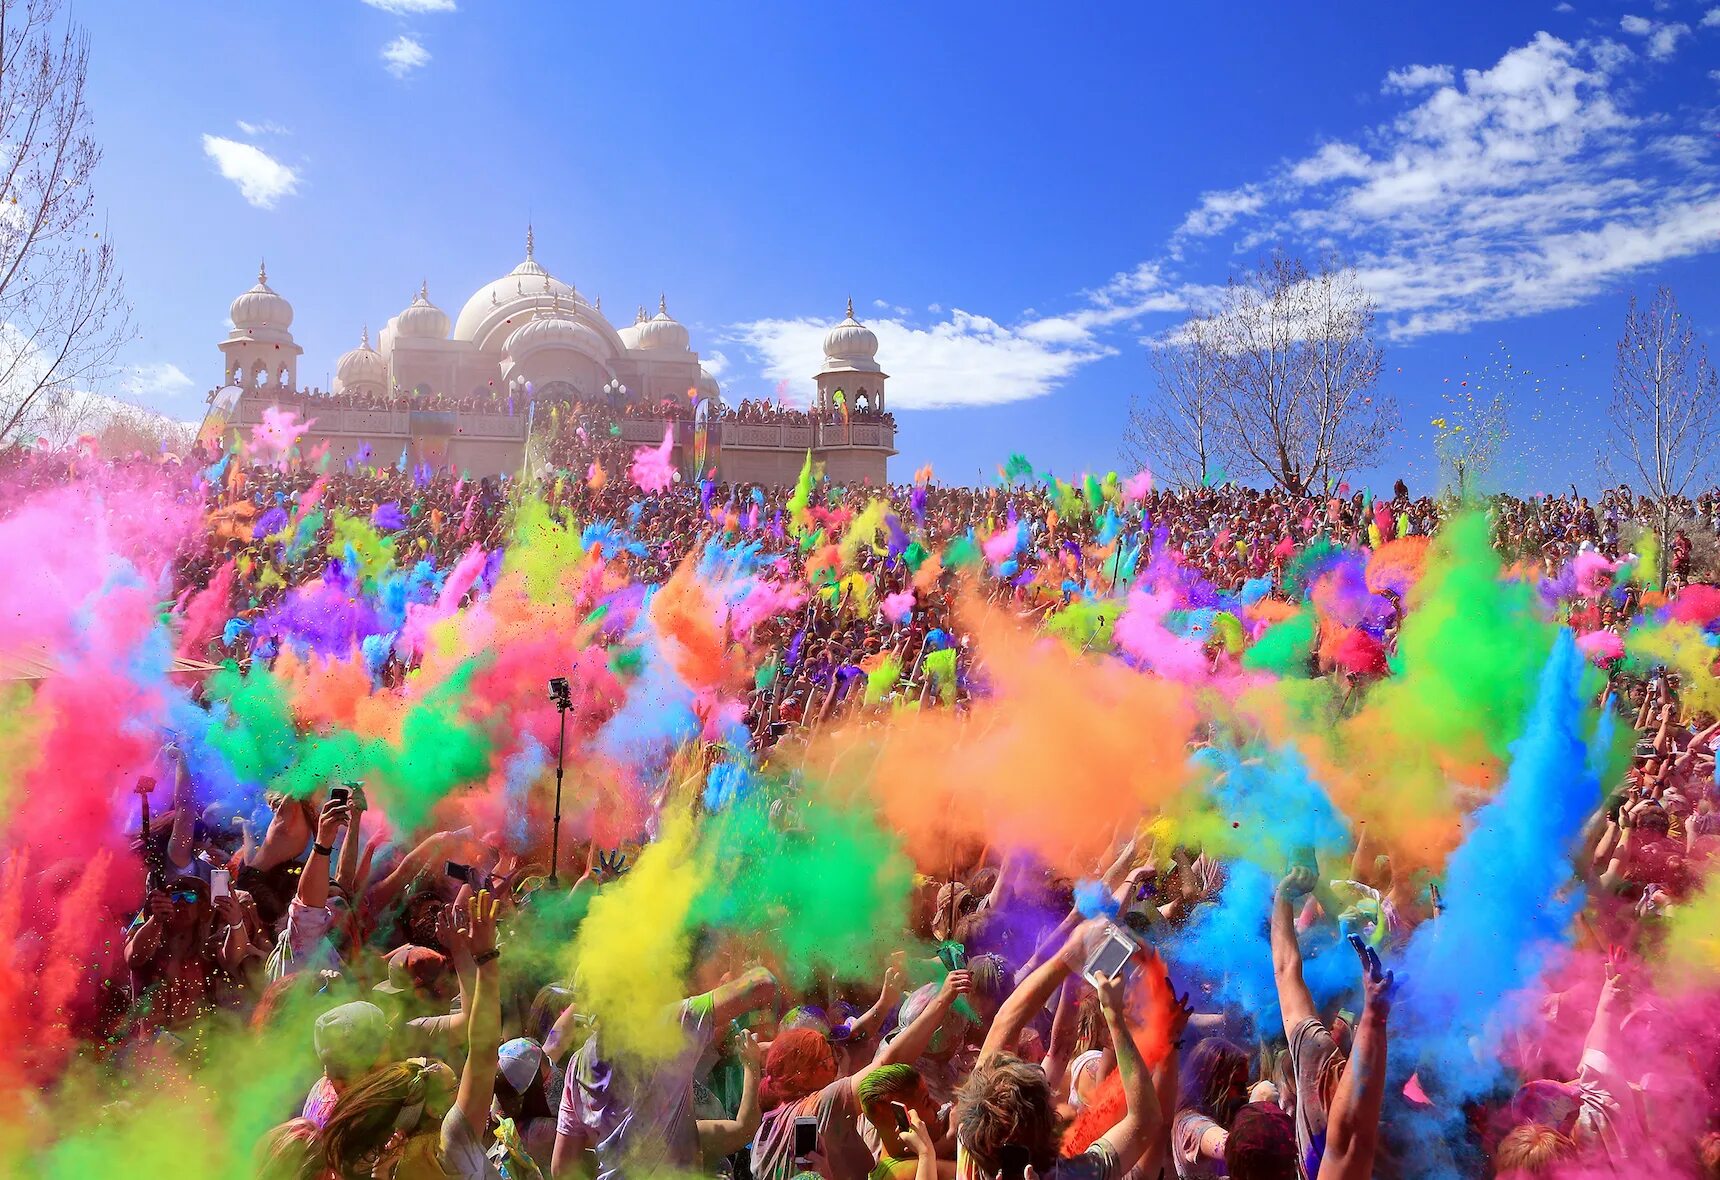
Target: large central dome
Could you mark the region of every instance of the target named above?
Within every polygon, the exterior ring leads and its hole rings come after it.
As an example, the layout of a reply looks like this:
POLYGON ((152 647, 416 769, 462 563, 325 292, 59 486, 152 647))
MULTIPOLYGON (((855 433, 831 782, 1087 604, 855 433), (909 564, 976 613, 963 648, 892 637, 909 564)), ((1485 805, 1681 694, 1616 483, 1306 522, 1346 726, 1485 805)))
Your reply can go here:
POLYGON ((517 304, 528 308, 547 298, 567 298, 576 302, 581 301, 574 287, 551 276, 533 257, 533 237, 528 228, 526 258, 509 273, 478 289, 464 305, 455 323, 453 335, 456 340, 476 341, 491 325, 493 316, 500 312, 503 319, 521 309, 517 304))

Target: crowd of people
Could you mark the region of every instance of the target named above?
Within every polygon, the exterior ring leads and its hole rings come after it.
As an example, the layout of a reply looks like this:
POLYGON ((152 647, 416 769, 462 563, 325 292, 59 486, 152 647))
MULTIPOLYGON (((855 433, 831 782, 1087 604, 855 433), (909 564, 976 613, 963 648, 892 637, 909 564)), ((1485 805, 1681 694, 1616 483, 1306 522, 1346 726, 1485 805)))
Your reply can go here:
MULTIPOLYGON (((1 1114, 0 1157, 15 1175, 137 1168, 163 1125, 207 1137, 160 1148, 178 1172, 322 1180, 391 1177, 1245 1178, 1720 1176, 1720 1043, 1705 1016, 1720 987, 1705 890, 1720 828, 1715 771, 1718 491, 1663 509, 1624 488, 1465 505, 1427 496, 1152 487, 1148 478, 1019 476, 988 487, 833 488, 809 469, 794 488, 688 481, 648 494, 633 484, 611 409, 560 404, 523 481, 385 466, 248 461, 242 449, 200 448, 172 461, 0 451, 0 540, 21 562, 0 642, 35 641, 56 668, 7 703, 20 721, 0 731, 14 910, 0 909, 0 974, 42 974, 54 1004, 0 984, 23 1023, 0 1086, 51 1133, 1 1114), (98 883, 69 885, 66 857, 103 865, 98 883), (157 521, 134 534, 114 517, 147 502, 157 521), (81 692, 121 710, 94 728, 81 692)), ((792 412, 743 403, 738 421, 792 412)))

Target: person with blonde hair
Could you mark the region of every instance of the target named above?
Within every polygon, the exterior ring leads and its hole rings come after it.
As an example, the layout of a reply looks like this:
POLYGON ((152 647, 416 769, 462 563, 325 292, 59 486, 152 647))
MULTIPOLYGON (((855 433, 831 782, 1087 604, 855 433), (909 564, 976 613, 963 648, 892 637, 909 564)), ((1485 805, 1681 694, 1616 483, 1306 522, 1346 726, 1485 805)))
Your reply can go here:
POLYGON ((495 928, 500 902, 484 890, 467 899, 465 910, 456 924, 457 937, 469 943, 478 970, 471 1017, 467 1023, 467 1058, 457 1079, 447 1064, 427 1058, 416 1058, 375 1069, 340 1095, 325 1125, 323 1135, 329 1167, 346 1180, 380 1176, 414 1180, 453 1176, 468 1180, 499 1180, 499 1174, 485 1156, 484 1143, 498 1067, 501 1025, 495 928))

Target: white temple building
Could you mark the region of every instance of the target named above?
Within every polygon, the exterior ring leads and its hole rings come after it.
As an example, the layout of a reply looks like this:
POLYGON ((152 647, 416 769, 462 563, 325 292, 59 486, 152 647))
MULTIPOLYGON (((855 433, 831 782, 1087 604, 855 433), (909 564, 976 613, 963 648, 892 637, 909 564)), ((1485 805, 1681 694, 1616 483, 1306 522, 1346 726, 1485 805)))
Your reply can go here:
MULTIPOLYGON (((739 423, 721 413, 722 389, 692 349, 688 329, 671 316, 661 295, 654 316, 641 307, 632 323, 618 330, 576 286, 553 276, 536 260, 534 234, 528 226, 523 262, 470 295, 452 321, 422 282, 412 302, 382 325, 373 346, 366 327, 357 346, 338 357, 333 376, 334 404, 302 391, 298 369, 303 350, 292 338, 293 307, 268 285, 266 269, 230 306, 233 329, 221 344, 225 383, 242 391, 232 425, 256 421, 267 404, 294 405, 318 420, 306 445, 327 441, 335 458, 402 447, 418 460, 492 474, 520 470, 531 407, 566 401, 652 406, 668 400, 687 408, 676 442, 701 431, 699 453, 719 456, 720 478, 737 481, 792 482, 805 450, 812 450, 834 479, 885 482, 885 461, 893 452, 893 427, 884 421, 886 375, 876 360, 878 338, 849 313, 826 336, 811 423, 739 423)), ((622 419, 625 439, 643 444, 661 440, 662 424, 622 419)))

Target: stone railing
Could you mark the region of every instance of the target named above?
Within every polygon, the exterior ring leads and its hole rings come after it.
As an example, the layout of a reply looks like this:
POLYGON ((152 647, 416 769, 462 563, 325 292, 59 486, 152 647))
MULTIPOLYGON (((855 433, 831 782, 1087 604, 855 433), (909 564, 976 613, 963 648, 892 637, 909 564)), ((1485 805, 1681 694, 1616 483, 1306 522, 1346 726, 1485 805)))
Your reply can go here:
POLYGON ((414 411, 406 409, 360 409, 336 408, 316 399, 288 395, 279 397, 247 395, 239 401, 230 421, 239 428, 260 425, 265 410, 272 406, 294 411, 301 421, 315 420, 310 433, 317 435, 351 435, 370 436, 453 435, 481 439, 523 441, 527 434, 526 416, 456 411, 414 411))

